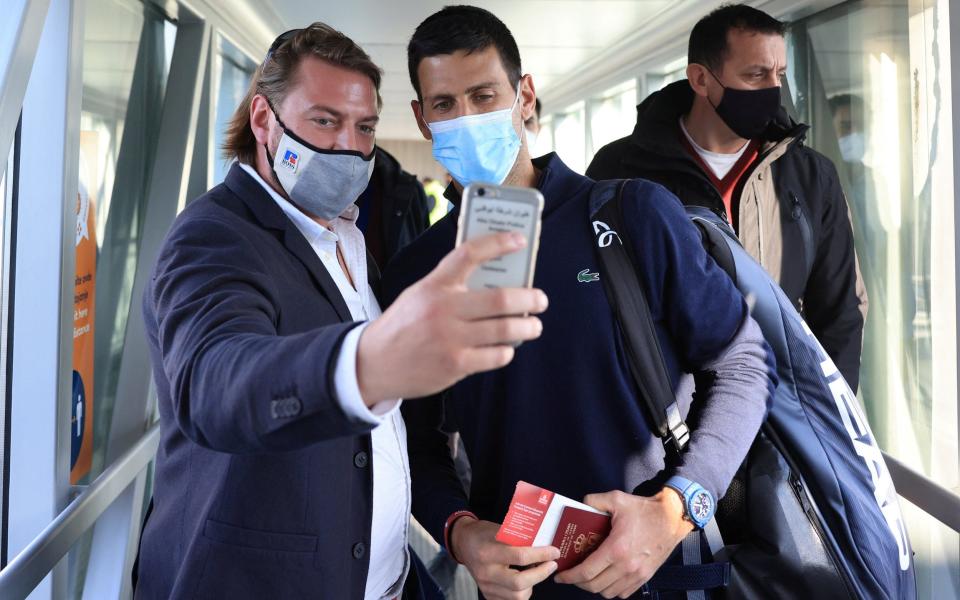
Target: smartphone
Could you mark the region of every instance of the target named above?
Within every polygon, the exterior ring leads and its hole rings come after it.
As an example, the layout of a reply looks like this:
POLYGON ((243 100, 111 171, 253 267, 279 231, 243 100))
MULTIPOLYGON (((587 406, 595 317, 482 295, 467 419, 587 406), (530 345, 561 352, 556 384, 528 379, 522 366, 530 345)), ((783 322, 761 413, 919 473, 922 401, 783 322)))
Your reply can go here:
POLYGON ((521 250, 483 263, 468 277, 467 286, 471 289, 481 289, 532 286, 540 235, 541 217, 544 201, 542 194, 537 189, 474 183, 465 188, 462 195, 458 225, 457 245, 476 237, 499 232, 519 232, 527 239, 527 245, 521 250))

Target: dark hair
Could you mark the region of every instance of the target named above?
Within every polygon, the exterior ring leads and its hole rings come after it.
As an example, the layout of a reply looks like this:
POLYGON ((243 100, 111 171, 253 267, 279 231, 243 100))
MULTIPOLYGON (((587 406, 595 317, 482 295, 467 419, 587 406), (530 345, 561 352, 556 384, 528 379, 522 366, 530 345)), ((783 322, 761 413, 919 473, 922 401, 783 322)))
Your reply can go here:
POLYGON ((539 98, 537 98, 535 104, 535 113, 539 121, 541 115, 542 107, 542 106, 541 102, 539 98))
POLYGON ((836 113, 839 108, 848 107, 852 114, 862 114, 864 109, 864 103, 862 98, 857 95, 846 93, 840 93, 832 96, 828 98, 828 105, 832 113, 836 113))
POLYGON ((763 34, 784 36, 786 30, 784 23, 757 9, 743 4, 727 4, 718 8, 697 22, 690 35, 688 50, 688 63, 702 64, 717 72, 721 69, 729 51, 727 40, 728 31, 734 29, 763 34))
POLYGON ((511 85, 516 87, 522 75, 520 54, 515 39, 504 23, 487 10, 472 6, 459 5, 445 7, 427 18, 414 31, 407 48, 409 76, 418 98, 422 100, 418 71, 419 65, 424 58, 453 53, 462 50, 471 53, 484 50, 492 45, 496 48, 511 85))
POLYGON ((241 163, 254 164, 256 157, 257 143, 250 124, 250 107, 256 94, 263 95, 275 109, 279 109, 291 86, 296 83, 296 70, 303 58, 313 56, 333 64, 362 74, 370 78, 376 88, 378 107, 383 104, 379 91, 383 72, 358 45, 342 33, 321 22, 316 22, 305 28, 286 32, 277 38, 271 46, 264 61, 257 69, 252 78, 247 92, 230 121, 226 133, 226 139, 222 147, 224 157, 228 159, 237 158, 241 163))

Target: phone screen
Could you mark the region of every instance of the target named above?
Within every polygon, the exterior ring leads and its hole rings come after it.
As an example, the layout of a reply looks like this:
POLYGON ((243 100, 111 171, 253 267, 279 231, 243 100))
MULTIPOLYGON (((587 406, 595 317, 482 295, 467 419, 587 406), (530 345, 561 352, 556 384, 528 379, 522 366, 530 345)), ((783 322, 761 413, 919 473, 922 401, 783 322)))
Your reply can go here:
POLYGON ((467 282, 468 287, 472 289, 511 287, 525 287, 531 285, 539 233, 540 213, 542 206, 542 197, 537 191, 517 188, 496 188, 492 186, 484 186, 484 195, 468 194, 464 213, 461 217, 461 240, 499 232, 518 232, 527 239, 527 246, 519 251, 484 263, 473 272, 467 282), (495 194, 501 197, 491 197, 495 194))

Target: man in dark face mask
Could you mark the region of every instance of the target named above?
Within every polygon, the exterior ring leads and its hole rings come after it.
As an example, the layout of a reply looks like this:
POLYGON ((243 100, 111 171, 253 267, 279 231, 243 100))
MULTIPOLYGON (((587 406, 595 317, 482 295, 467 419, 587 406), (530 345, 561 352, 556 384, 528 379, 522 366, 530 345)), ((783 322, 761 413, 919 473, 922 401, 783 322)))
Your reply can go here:
POLYGON ((866 310, 866 294, 859 274, 847 206, 834 165, 827 158, 802 144, 808 127, 791 119, 781 105, 782 84, 787 68, 784 24, 765 13, 743 4, 720 7, 699 21, 690 35, 687 78, 650 95, 638 108, 638 122, 632 135, 608 144, 597 153, 586 174, 595 179, 642 177, 661 183, 688 205, 705 206, 724 216, 736 231, 745 248, 774 277, 805 318, 854 391, 858 383, 862 334, 866 310))

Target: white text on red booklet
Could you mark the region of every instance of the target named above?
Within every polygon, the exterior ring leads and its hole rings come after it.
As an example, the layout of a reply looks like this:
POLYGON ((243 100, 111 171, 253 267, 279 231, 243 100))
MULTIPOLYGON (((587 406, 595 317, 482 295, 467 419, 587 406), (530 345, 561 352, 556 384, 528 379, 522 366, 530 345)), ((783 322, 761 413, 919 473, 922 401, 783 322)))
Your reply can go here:
POLYGON ((496 536, 497 541, 514 546, 543 546, 552 545, 560 549, 561 555, 558 561, 558 572, 568 569, 583 561, 610 533, 610 516, 589 506, 545 489, 519 481, 506 516, 496 536))

